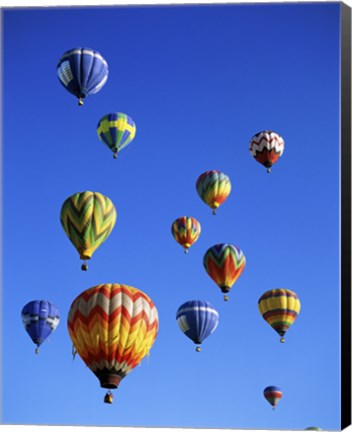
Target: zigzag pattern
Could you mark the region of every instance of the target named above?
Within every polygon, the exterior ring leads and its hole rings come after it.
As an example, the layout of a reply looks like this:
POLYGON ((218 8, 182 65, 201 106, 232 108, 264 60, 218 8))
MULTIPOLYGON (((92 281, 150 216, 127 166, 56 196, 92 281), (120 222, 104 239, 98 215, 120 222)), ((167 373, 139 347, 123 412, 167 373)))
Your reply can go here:
POLYGON ((290 290, 286 289, 275 289, 265 292, 258 301, 258 308, 264 320, 282 337, 288 329, 294 322, 300 311, 300 302, 297 294, 290 290))
POLYGON ((241 249, 236 246, 229 244, 216 244, 207 250, 203 258, 203 264, 205 269, 209 275, 220 288, 225 292, 229 291, 229 290, 237 280, 244 270, 246 263, 246 259, 241 249))
POLYGON ((171 227, 171 231, 173 236, 178 243, 187 250, 193 244, 197 241, 201 232, 201 227, 199 222, 195 218, 183 216, 179 218, 174 221, 171 227))
POLYGON ((68 330, 73 343, 78 353, 87 366, 98 376, 109 373, 116 375, 122 378, 132 370, 147 355, 155 340, 158 330, 158 311, 149 297, 138 289, 126 285, 114 284, 103 284, 91 288, 83 292, 74 300, 69 311, 68 320, 68 330))
POLYGON ((97 192, 86 191, 86 192, 77 193, 66 199, 61 209, 60 218, 61 223, 67 235, 80 255, 80 259, 90 259, 95 250, 107 239, 115 224, 117 216, 116 210, 111 200, 107 197, 97 192))
POLYGON ((230 193, 232 188, 231 183, 229 177, 225 174, 217 170, 211 170, 203 173, 199 176, 196 182, 196 189, 200 197, 210 208, 215 209, 217 208, 226 200, 230 193))
POLYGON ((274 150, 278 157, 282 155, 284 150, 284 141, 282 137, 278 134, 272 131, 266 130, 267 131, 262 131, 253 136, 250 141, 250 145, 249 149, 252 155, 256 158, 257 153, 262 153, 265 148, 268 151, 274 150))

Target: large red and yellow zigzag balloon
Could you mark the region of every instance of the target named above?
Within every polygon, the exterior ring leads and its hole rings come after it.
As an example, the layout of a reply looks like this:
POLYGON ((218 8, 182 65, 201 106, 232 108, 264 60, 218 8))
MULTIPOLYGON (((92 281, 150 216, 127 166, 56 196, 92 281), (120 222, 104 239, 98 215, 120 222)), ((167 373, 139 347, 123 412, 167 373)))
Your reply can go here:
POLYGON ((89 288, 83 292, 73 301, 68 314, 68 330, 75 349, 85 363, 99 379, 101 387, 110 389, 117 388, 120 382, 149 352, 155 340, 158 330, 158 312, 152 300, 143 292, 130 286, 118 284, 103 284, 89 288))

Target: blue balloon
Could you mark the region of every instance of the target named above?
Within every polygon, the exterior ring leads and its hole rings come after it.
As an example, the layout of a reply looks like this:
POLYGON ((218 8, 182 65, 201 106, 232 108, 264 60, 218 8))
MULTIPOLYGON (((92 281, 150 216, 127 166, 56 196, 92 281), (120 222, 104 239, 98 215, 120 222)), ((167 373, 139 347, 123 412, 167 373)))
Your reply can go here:
MULTIPOLYGON (((188 301, 181 305, 177 311, 176 315, 176 319, 181 330, 188 337, 196 344, 200 344, 209 336, 214 332, 218 325, 219 319, 219 314, 209 302, 198 300, 191 300, 193 301, 188 301)), ((195 349, 200 352, 200 346, 195 349)))
POLYGON ((67 90, 79 99, 79 105, 83 105, 83 99, 89 95, 96 93, 103 87, 107 80, 109 71, 107 62, 101 55, 100 53, 89 48, 80 47, 67 51, 60 59, 57 66, 57 72, 60 81, 67 90))
POLYGON ((42 300, 35 300, 26 304, 23 308, 21 312, 23 324, 25 328, 32 340, 37 346, 36 353, 39 353, 38 348, 51 333, 55 330, 59 323, 60 319, 60 314, 58 309, 55 305, 48 301, 42 300))

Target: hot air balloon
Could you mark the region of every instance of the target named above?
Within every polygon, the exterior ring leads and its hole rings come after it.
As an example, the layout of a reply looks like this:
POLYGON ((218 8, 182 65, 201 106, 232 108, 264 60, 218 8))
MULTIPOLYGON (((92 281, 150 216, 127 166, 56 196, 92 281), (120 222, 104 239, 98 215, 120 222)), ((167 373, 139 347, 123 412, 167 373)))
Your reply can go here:
POLYGON ((246 259, 243 252, 239 247, 229 244, 223 243, 225 244, 216 244, 207 250, 203 258, 203 264, 205 269, 209 275, 225 295, 223 300, 228 301, 228 296, 226 295, 242 273, 246 264, 246 259))
POLYGON ((271 166, 276 163, 283 153, 284 149, 284 141, 282 137, 278 134, 274 132, 269 130, 265 130, 258 133, 251 138, 249 150, 252 155, 256 160, 267 168, 267 172, 270 173, 271 166))
POLYGON ((279 401, 282 397, 282 392, 278 387, 274 386, 269 386, 265 388, 263 392, 265 398, 273 407, 274 410, 276 406, 279 401))
POLYGON ((105 144, 112 150, 114 154, 114 158, 116 158, 119 151, 125 147, 134 139, 136 132, 136 127, 134 122, 132 118, 122 113, 117 112, 108 114, 102 117, 99 122, 97 128, 97 133, 100 140, 105 144))
POLYGON ((273 289, 266 292, 261 296, 258 302, 259 311, 267 322, 281 337, 279 342, 285 342, 284 336, 289 327, 293 324, 298 314, 299 314, 301 305, 297 294, 290 290, 281 288, 277 289, 273 289))
POLYGON ((196 351, 201 351, 200 344, 209 336, 214 332, 218 325, 219 319, 219 314, 209 302, 198 300, 191 300, 193 301, 188 301, 181 305, 177 311, 176 315, 176 319, 182 332, 194 342, 197 346, 196 351))
POLYGON ((99 52, 96 51, 89 48, 77 47, 64 53, 60 59, 57 66, 57 71, 59 79, 62 84, 67 90, 78 98, 78 104, 83 105, 83 99, 89 95, 97 93, 106 83, 108 76, 108 65, 106 61, 99 52))
POLYGON ((171 231, 174 238, 184 249, 184 253, 188 253, 189 248, 197 241, 201 232, 201 226, 199 222, 195 218, 183 216, 184 217, 180 217, 173 222, 171 227, 171 231))
POLYGON ((231 191, 231 183, 229 177, 225 174, 217 170, 210 170, 205 172, 199 176, 196 182, 196 189, 201 199, 213 210, 213 214, 216 215, 216 209, 226 200, 229 195, 231 191))
POLYGON ((39 354, 39 347, 58 326, 60 319, 60 314, 58 309, 54 304, 49 301, 43 300, 34 300, 26 304, 23 308, 21 313, 23 325, 34 343, 36 344, 36 354, 39 354))
POLYGON ((97 192, 86 191, 77 193, 66 199, 61 208, 60 218, 62 226, 70 240, 79 253, 80 257, 84 261, 82 265, 82 270, 87 270, 88 267, 86 261, 90 259, 97 248, 107 239, 115 224, 117 216, 116 210, 111 200, 107 197, 97 192))
MULTIPOLYGON (((75 349, 84 362, 98 378, 102 388, 115 389, 119 386, 121 380, 136 367, 149 352, 155 340, 158 330, 158 313, 154 304, 147 294, 133 287, 117 283, 112 284, 102 284, 89 288, 76 297, 71 305, 68 316, 68 330, 75 349)), ((109 390, 105 398, 105 402, 109 403, 113 401, 109 390)))

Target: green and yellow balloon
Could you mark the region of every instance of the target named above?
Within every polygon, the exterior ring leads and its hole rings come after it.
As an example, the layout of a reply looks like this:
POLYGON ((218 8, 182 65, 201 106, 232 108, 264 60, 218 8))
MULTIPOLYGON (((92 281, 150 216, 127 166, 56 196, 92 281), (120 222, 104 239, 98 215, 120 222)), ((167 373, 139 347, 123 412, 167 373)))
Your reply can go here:
POLYGON ((107 114, 100 119, 97 128, 97 133, 99 138, 114 154, 114 158, 117 158, 118 152, 127 146, 134 139, 136 132, 136 126, 132 118, 125 114, 117 112, 107 114))
POLYGON ((114 227, 117 217, 117 213, 113 203, 107 196, 97 192, 86 191, 84 192, 79 192, 66 199, 61 208, 60 219, 63 228, 69 239, 77 250, 82 261, 83 259, 82 270, 87 270, 88 268, 86 261, 90 259, 95 251, 107 238, 114 227))

